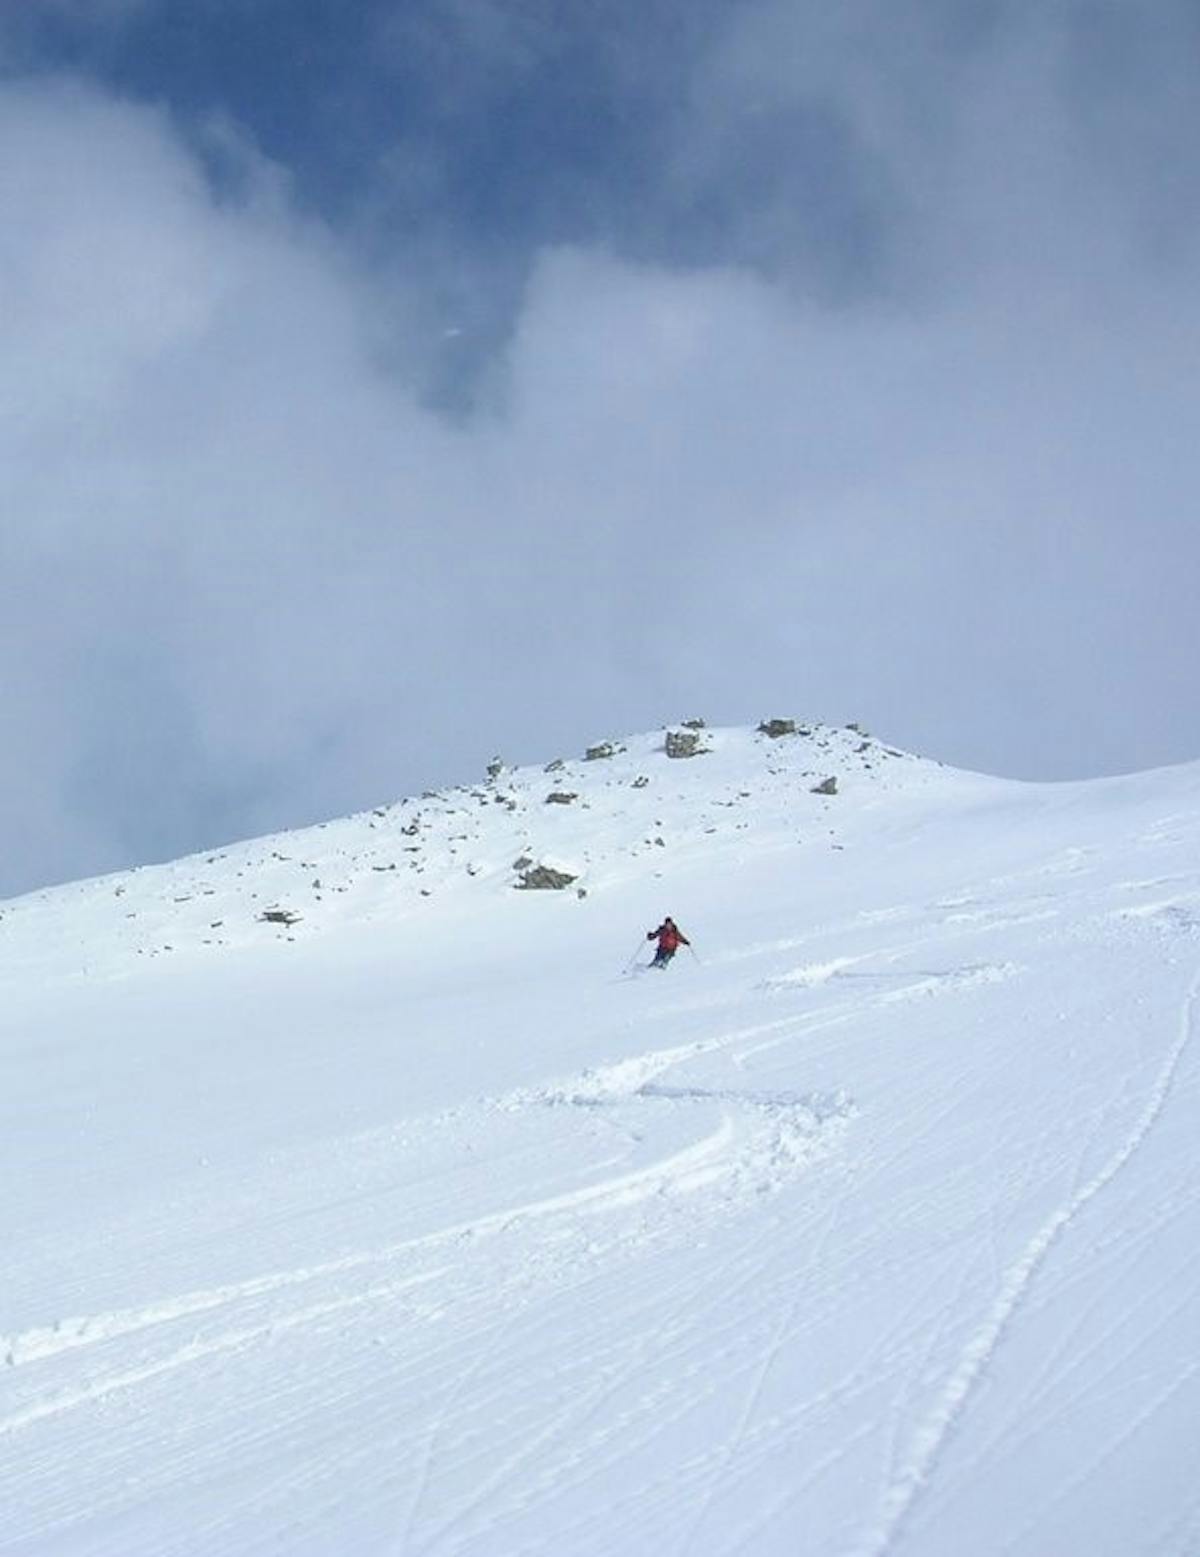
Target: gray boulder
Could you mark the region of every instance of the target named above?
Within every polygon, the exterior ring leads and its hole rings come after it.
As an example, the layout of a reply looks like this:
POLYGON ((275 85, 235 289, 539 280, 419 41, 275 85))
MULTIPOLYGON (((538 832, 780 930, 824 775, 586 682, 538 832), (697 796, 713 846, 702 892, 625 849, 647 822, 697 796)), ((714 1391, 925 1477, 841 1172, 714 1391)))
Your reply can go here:
POLYGON ((515 885, 517 890, 560 890, 569 886, 577 879, 575 875, 560 871, 545 865, 532 865, 522 871, 519 881, 515 885))
POLYGON ((689 729, 677 731, 670 731, 666 733, 664 747, 667 757, 676 759, 689 758, 703 753, 709 749, 701 744, 701 735, 699 731, 689 729))

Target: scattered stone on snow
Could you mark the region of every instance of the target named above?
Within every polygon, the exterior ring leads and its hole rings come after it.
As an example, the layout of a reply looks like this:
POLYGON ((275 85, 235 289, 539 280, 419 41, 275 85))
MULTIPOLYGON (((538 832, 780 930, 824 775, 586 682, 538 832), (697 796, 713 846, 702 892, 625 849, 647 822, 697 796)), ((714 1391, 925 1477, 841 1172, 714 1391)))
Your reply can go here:
POLYGON ((606 741, 587 748, 585 752, 585 760, 592 761, 609 759, 626 750, 624 746, 612 741, 606 741))
POLYGON ((837 778, 831 776, 820 783, 812 787, 811 793, 819 795, 834 795, 838 793, 838 783, 837 778))
POLYGON ((758 727, 758 732, 774 739, 796 734, 797 730, 795 719, 773 718, 762 722, 758 727))
POLYGON ((273 907, 264 910, 258 917, 260 922, 264 922, 283 925, 288 927, 300 921, 302 917, 298 912, 285 908, 273 907))
POLYGON ((575 792, 553 791, 546 795, 545 804, 569 805, 577 800, 579 795, 575 792))

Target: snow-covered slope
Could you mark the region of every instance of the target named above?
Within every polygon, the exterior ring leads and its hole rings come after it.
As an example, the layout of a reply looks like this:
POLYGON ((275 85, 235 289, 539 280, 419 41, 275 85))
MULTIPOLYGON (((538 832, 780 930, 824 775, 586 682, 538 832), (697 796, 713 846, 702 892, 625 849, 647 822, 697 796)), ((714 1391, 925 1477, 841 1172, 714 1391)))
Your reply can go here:
POLYGON ((1084 785, 1032 787, 951 772, 844 729, 792 734, 700 731, 701 756, 668 758, 661 735, 626 740, 613 755, 518 771, 344 821, 0 904, 0 1053, 5 1197, 0 1204, 0 1553, 166 1557, 170 1554, 832 1554, 1198 1554, 1194 1440, 1200 1423, 1200 1197, 1195 1123, 1200 1052, 1200 766, 1084 785), (669 911, 694 941, 665 973, 645 971, 647 930, 669 911), (517 890, 538 865, 574 878, 563 890, 517 890))
POLYGON ((333 927, 419 913, 430 899, 457 892, 456 909, 478 905, 481 888, 503 897, 522 879, 517 861, 549 865, 573 876, 574 896, 661 877, 699 859, 705 869, 744 862, 748 852, 800 844, 828 846, 847 813, 846 803, 807 793, 833 777, 851 790, 853 814, 885 795, 924 791, 941 772, 856 730, 803 726, 792 738, 729 730, 690 732, 699 749, 692 758, 667 758, 663 733, 598 744, 591 759, 557 760, 543 768, 510 769, 497 760, 483 782, 382 807, 364 815, 221 849, 164 865, 51 890, 0 906, 4 974, 125 971, 130 953, 138 957, 309 938, 333 927), (264 918, 274 910, 295 922, 287 924, 264 918))

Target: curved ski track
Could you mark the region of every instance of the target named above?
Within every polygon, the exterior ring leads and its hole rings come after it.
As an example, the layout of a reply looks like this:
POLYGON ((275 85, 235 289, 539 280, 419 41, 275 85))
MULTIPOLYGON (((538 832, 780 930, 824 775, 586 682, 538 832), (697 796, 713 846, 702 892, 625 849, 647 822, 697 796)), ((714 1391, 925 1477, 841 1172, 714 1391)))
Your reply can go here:
MULTIPOLYGON (((327 1260, 180 1294, 142 1305, 60 1320, 0 1338, 1 1377, 15 1394, 28 1377, 35 1388, 0 1418, 0 1437, 217 1355, 239 1350, 293 1328, 382 1300, 392 1301, 451 1276, 460 1281, 462 1250, 507 1233, 535 1233, 538 1225, 622 1213, 641 1202, 659 1205, 704 1189, 719 1190, 714 1205, 722 1207, 781 1185, 834 1140, 829 1130, 850 1116, 853 1107, 845 1097, 805 1097, 655 1085, 651 1080, 706 1045, 654 1053, 581 1075, 575 1082, 475 1104, 481 1124, 488 1114, 560 1106, 647 1114, 671 1107, 678 1121, 689 1120, 700 1106, 699 1130, 689 1123, 687 1144, 636 1167, 606 1175, 582 1187, 519 1202, 421 1234, 327 1260), (87 1347, 108 1355, 121 1342, 141 1343, 142 1355, 112 1363, 87 1382, 43 1393, 35 1384, 44 1366, 87 1347), (407 1269, 346 1293, 339 1283, 372 1267, 411 1266, 431 1257, 440 1261, 428 1269, 407 1269), (328 1295, 281 1307, 273 1299, 292 1290, 324 1284, 331 1286, 328 1295), (235 1313, 246 1317, 204 1328, 204 1319, 235 1313), (165 1348, 144 1356, 146 1343, 161 1332, 165 1348), (183 1345, 172 1342, 181 1325, 191 1332, 183 1345)), ((551 1246, 558 1235, 548 1227, 540 1239, 551 1246)), ((425 1303, 436 1308, 436 1292, 425 1303)))

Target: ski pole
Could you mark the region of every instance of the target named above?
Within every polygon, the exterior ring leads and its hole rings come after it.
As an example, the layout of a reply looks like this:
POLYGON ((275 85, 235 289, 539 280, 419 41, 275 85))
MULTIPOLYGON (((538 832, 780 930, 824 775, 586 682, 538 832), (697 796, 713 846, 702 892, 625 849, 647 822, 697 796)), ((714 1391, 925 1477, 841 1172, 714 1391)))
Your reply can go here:
POLYGON ((627 969, 633 967, 637 962, 643 946, 643 942, 640 937, 637 947, 626 965, 627 969))

